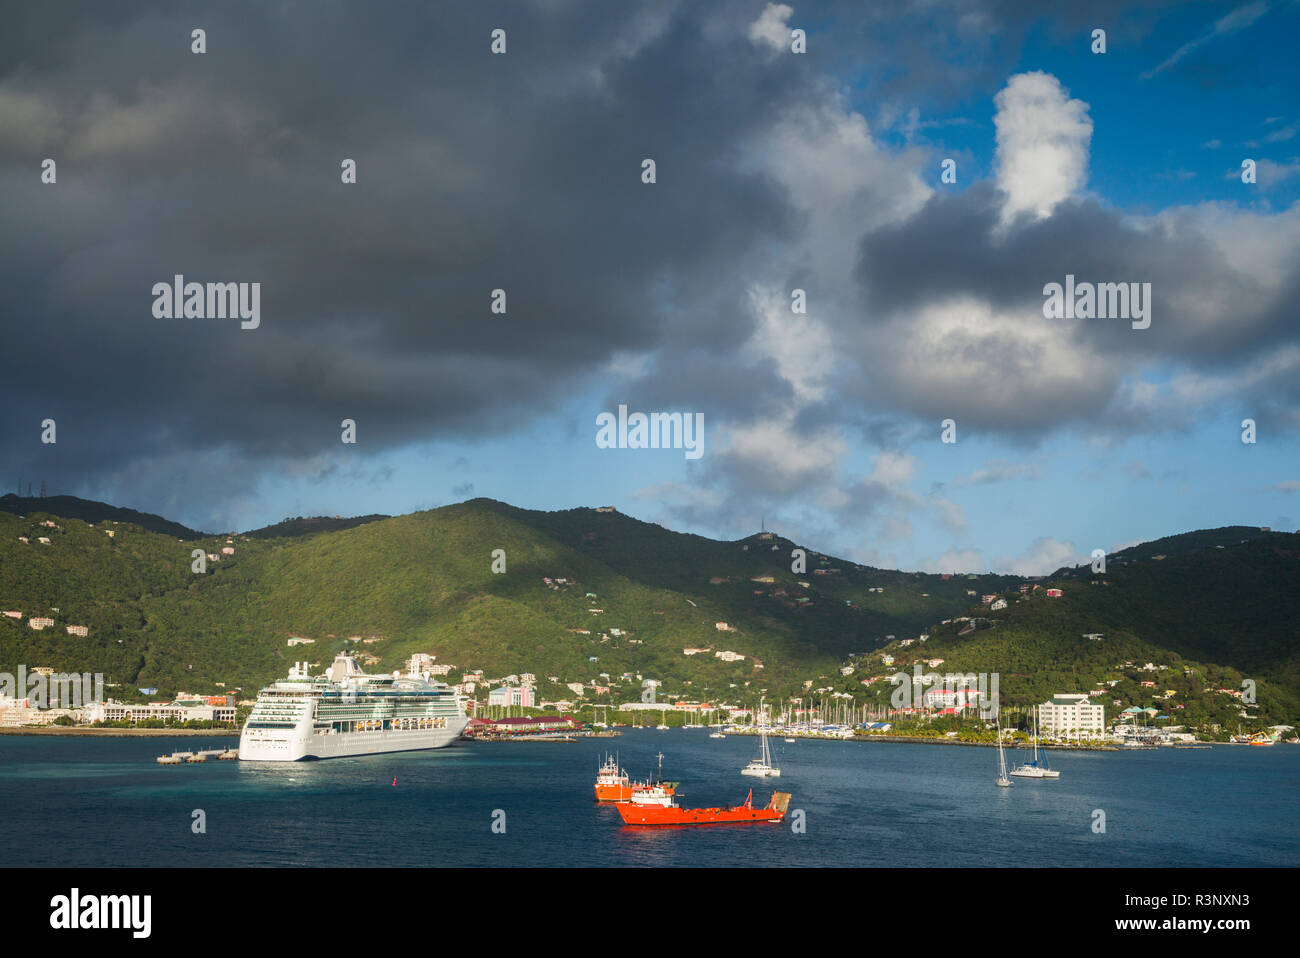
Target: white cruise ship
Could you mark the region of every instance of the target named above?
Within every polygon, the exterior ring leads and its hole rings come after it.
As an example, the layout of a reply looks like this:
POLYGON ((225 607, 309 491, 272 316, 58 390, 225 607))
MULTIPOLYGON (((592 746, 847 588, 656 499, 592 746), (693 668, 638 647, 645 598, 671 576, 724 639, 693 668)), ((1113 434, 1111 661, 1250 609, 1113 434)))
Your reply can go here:
POLYGON ((458 738, 468 722, 459 694, 444 684, 428 680, 427 675, 368 675, 363 672, 354 657, 345 653, 338 655, 326 675, 310 677, 306 663, 296 663, 287 677, 262 690, 240 736, 239 759, 246 761, 293 761, 445 747, 458 738))

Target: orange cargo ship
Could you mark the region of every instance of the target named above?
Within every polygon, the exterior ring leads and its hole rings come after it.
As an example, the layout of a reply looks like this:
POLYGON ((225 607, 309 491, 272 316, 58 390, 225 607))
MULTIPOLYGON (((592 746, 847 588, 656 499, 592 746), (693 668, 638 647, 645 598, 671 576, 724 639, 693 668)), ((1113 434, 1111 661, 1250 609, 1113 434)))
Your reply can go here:
POLYGON ((651 789, 657 786, 662 787, 668 795, 674 794, 674 783, 632 783, 625 771, 619 768, 616 758, 608 754, 605 761, 599 769, 594 787, 596 800, 600 802, 623 803, 631 801, 634 793, 651 789))
POLYGON ((679 807, 674 796, 655 786, 650 790, 635 792, 630 802, 619 804, 617 808, 626 825, 643 826, 674 826, 759 822, 781 822, 787 809, 792 794, 784 792, 774 792, 767 807, 754 808, 752 788, 742 805, 734 807, 688 809, 679 807))

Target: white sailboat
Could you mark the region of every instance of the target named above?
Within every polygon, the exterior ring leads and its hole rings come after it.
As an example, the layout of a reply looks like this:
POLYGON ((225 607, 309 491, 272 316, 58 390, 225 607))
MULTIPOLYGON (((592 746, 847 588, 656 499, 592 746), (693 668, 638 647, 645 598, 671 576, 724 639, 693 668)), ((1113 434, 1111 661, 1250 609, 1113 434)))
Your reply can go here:
POLYGON ((725 739, 725 734, 720 730, 726 726, 721 722, 713 722, 709 725, 717 730, 710 733, 709 737, 713 739, 725 739))
POLYGON ((760 756, 741 769, 741 774, 760 777, 780 777, 780 769, 772 766, 770 749, 768 743, 765 723, 760 702, 760 724, 759 728, 760 740, 760 756))
POLYGON ((999 775, 995 782, 997 786, 1006 787, 1010 787, 1013 783, 1009 780, 1007 769, 999 720, 997 730, 999 757, 999 775))
POLYGON ((1033 748, 1034 756, 1031 762, 1021 764, 1011 771, 1010 775, 1016 777, 1038 779, 1056 779, 1060 777, 1060 772, 1052 770, 1048 767, 1045 750, 1040 761, 1038 742, 1038 711, 1036 707, 1033 735, 1033 748))

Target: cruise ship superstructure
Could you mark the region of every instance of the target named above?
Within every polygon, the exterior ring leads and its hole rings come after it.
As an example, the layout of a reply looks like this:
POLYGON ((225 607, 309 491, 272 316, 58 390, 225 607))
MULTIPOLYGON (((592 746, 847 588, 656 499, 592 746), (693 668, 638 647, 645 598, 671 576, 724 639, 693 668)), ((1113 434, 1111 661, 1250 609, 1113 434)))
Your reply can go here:
POLYGON ((242 731, 238 757, 244 761, 293 761, 445 747, 458 738, 468 722, 460 695, 450 687, 430 679, 427 673, 415 674, 370 675, 363 672, 353 655, 339 654, 325 675, 311 677, 306 663, 295 663, 288 676, 263 689, 242 731))

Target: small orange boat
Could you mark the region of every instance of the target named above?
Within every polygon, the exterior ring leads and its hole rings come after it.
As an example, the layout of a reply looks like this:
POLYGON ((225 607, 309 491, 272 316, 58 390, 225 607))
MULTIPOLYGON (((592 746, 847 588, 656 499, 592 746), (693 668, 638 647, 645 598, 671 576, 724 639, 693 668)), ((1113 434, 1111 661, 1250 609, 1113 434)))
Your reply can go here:
POLYGON ((781 822, 788 807, 791 794, 786 792, 774 792, 768 806, 761 808, 754 808, 752 787, 743 804, 733 807, 686 809, 678 805, 675 796, 656 787, 645 791, 634 793, 630 802, 619 804, 617 808, 626 825, 639 826, 673 826, 760 822, 781 822))
POLYGON ((617 803, 630 802, 635 793, 658 787, 662 788, 671 796, 675 791, 675 783, 659 781, 653 784, 646 782, 631 782, 626 772, 619 767, 615 757, 609 754, 599 769, 594 787, 596 800, 600 802, 617 803))

